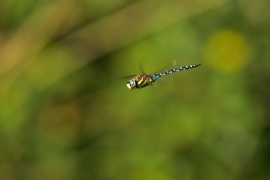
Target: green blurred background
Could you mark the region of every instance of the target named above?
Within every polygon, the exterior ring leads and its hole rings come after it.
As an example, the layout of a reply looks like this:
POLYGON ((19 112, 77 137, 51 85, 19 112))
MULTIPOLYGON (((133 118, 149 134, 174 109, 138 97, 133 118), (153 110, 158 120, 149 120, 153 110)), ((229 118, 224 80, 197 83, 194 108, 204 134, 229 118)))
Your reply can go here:
POLYGON ((270 1, 266 0, 253 1, 249 0, 166 0, 83 0, 57 0, 53 1, 39 0, 0 0, 0 179, 7 180, 19 179, 42 180, 74 179, 121 180, 242 180, 252 179, 265 180, 270 179, 270 61, 270 1), (175 60, 182 65, 201 63, 201 67, 175 74, 174 78, 164 77, 165 84, 131 91, 126 86, 127 79, 114 78, 140 73, 140 62, 148 74, 159 70, 175 60))

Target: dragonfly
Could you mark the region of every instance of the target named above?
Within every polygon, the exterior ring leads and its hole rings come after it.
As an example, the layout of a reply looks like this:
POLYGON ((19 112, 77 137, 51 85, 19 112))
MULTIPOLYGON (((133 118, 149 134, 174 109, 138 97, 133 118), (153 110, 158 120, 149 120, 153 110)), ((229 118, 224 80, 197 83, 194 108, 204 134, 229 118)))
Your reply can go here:
POLYGON ((190 69, 195 68, 201 65, 202 64, 191 64, 193 65, 182 66, 168 70, 159 73, 149 74, 145 74, 145 72, 143 70, 142 66, 140 67, 142 72, 142 74, 136 75, 132 75, 127 77, 133 77, 133 78, 129 80, 126 84, 129 90, 137 89, 141 89, 150 85, 158 79, 162 77, 176 72, 180 72, 181 71, 190 69))

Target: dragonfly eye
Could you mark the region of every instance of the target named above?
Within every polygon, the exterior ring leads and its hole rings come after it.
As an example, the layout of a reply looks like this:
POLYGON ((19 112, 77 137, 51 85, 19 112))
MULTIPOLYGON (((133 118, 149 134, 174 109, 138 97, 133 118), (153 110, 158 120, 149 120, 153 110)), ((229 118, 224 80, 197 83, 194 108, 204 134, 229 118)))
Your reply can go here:
POLYGON ((136 88, 136 83, 134 79, 132 79, 128 81, 126 85, 127 85, 127 87, 131 90, 136 88))

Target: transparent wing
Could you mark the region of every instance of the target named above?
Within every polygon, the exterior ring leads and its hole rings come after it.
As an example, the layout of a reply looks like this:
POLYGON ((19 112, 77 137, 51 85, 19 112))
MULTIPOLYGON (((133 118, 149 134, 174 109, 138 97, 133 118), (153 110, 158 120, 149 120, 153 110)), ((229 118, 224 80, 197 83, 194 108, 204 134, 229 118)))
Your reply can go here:
POLYGON ((130 79, 136 76, 137 75, 127 75, 129 76, 124 76, 116 77, 112 77, 112 79, 130 79))
MULTIPOLYGON (((137 75, 130 75, 126 76, 114 77, 112 78, 114 79, 130 79, 136 76, 137 75)), ((141 74, 145 74, 145 73, 142 63, 140 63, 139 69, 140 67, 140 72, 141 74)))
POLYGON ((175 60, 171 62, 164 66, 162 66, 164 67, 159 70, 155 72, 155 74, 166 71, 167 70, 177 67, 178 64, 179 66, 179 62, 178 62, 175 60))
MULTIPOLYGON (((174 74, 170 74, 160 78, 156 80, 153 84, 154 87, 159 87, 164 86, 171 82, 174 78, 177 73, 172 73, 174 74)), ((180 62, 179 62, 175 60, 171 62, 166 65, 158 71, 157 71, 153 74, 157 74, 173 68, 175 68, 179 66, 180 68, 180 62)))
POLYGON ((140 71, 142 74, 146 74, 145 73, 142 63, 140 63, 140 71))

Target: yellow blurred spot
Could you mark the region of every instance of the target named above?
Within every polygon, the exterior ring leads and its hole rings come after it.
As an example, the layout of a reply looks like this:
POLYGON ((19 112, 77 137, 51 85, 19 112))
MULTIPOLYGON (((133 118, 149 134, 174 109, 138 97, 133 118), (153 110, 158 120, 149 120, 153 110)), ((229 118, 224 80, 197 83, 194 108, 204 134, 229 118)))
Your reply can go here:
POLYGON ((231 72, 236 71, 243 67, 244 64, 246 63, 248 54, 248 50, 247 43, 244 37, 240 34, 234 31, 230 30, 225 30, 217 32, 210 37, 206 45, 206 48, 204 52, 204 57, 207 63, 212 67, 217 70, 225 72, 231 72))

